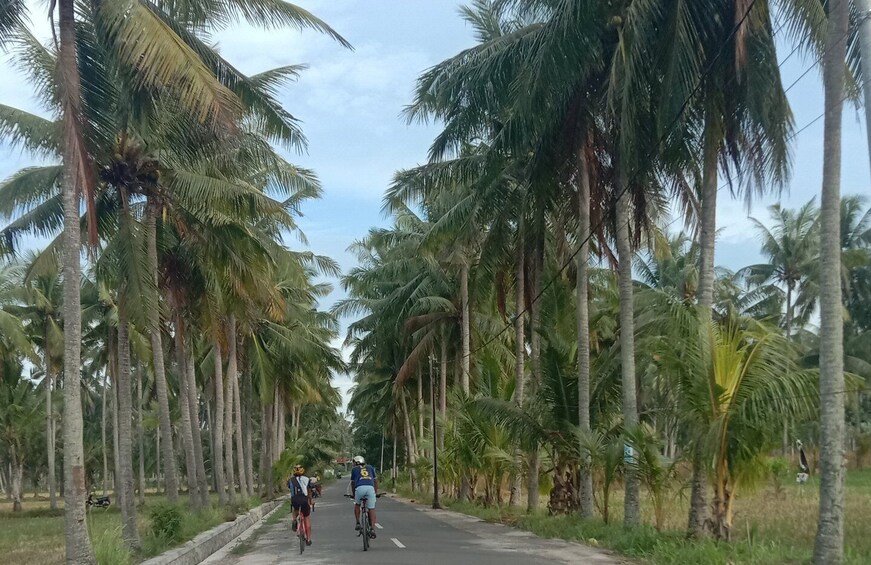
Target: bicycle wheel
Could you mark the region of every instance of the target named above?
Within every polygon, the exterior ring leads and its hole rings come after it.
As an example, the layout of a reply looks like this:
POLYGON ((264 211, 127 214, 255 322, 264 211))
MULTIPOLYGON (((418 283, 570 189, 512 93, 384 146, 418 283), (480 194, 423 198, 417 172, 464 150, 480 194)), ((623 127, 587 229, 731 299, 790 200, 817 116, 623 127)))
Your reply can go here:
POLYGON ((297 530, 299 541, 299 554, 303 554, 306 544, 305 529, 303 525, 301 520, 297 530))
POLYGON ((362 527, 363 547, 364 551, 368 551, 369 547, 370 537, 370 527, 367 508, 366 510, 365 506, 362 510, 361 523, 362 521, 362 527))

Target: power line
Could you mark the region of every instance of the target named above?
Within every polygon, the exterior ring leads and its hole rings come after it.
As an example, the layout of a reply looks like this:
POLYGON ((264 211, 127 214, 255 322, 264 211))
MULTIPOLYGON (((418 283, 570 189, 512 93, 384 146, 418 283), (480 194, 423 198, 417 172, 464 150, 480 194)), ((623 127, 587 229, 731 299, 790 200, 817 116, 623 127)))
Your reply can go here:
MULTIPOLYGON (((801 128, 793 133, 786 141, 790 141, 824 117, 826 113, 830 108, 826 108, 825 110, 812 120, 807 123, 801 128)), ((849 92, 843 96, 836 104, 842 104, 850 98, 852 94, 849 92)), ((871 82, 871 77, 863 81, 858 86, 859 89, 871 82)))

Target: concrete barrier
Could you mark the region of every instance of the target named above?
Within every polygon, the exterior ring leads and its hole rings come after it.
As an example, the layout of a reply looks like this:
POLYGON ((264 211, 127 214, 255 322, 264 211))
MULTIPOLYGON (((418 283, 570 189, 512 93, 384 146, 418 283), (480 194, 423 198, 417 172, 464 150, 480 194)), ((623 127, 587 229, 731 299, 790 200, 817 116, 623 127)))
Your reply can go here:
POLYGON ((183 545, 143 562, 142 565, 197 565, 232 541, 255 524, 284 501, 286 497, 267 502, 243 515, 237 516, 233 522, 226 522, 198 535, 183 545))

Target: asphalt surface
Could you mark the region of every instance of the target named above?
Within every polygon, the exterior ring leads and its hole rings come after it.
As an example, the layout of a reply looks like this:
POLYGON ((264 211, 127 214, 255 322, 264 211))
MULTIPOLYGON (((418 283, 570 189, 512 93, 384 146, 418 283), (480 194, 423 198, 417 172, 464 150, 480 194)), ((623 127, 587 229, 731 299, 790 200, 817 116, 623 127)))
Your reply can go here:
POLYGON ((377 503, 377 539, 372 540, 369 551, 363 552, 362 540, 354 530, 353 503, 344 496, 344 482, 324 489, 322 498, 316 500, 315 511, 312 515, 313 544, 300 556, 297 539, 290 527, 290 517, 275 525, 264 525, 234 551, 229 547, 209 559, 207 563, 258 565, 274 565, 288 563, 325 564, 368 563, 379 564, 414 564, 533 565, 549 563, 596 564, 616 564, 622 561, 598 549, 576 544, 539 538, 529 533, 499 525, 485 523, 479 519, 447 511, 438 511, 383 496, 377 503))

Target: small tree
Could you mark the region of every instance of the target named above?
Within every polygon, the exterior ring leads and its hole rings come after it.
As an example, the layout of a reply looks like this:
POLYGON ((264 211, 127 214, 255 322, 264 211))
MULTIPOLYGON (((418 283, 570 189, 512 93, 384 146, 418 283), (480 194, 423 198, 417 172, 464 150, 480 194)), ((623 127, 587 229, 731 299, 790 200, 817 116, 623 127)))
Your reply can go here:
POLYGON ((663 446, 661 441, 656 435, 655 430, 645 423, 626 431, 626 441, 633 449, 633 456, 626 464, 630 465, 635 471, 641 482, 646 486, 654 508, 654 525, 657 531, 661 531, 664 525, 665 505, 670 490, 674 483, 675 473, 674 462, 668 460, 661 455, 663 446))

